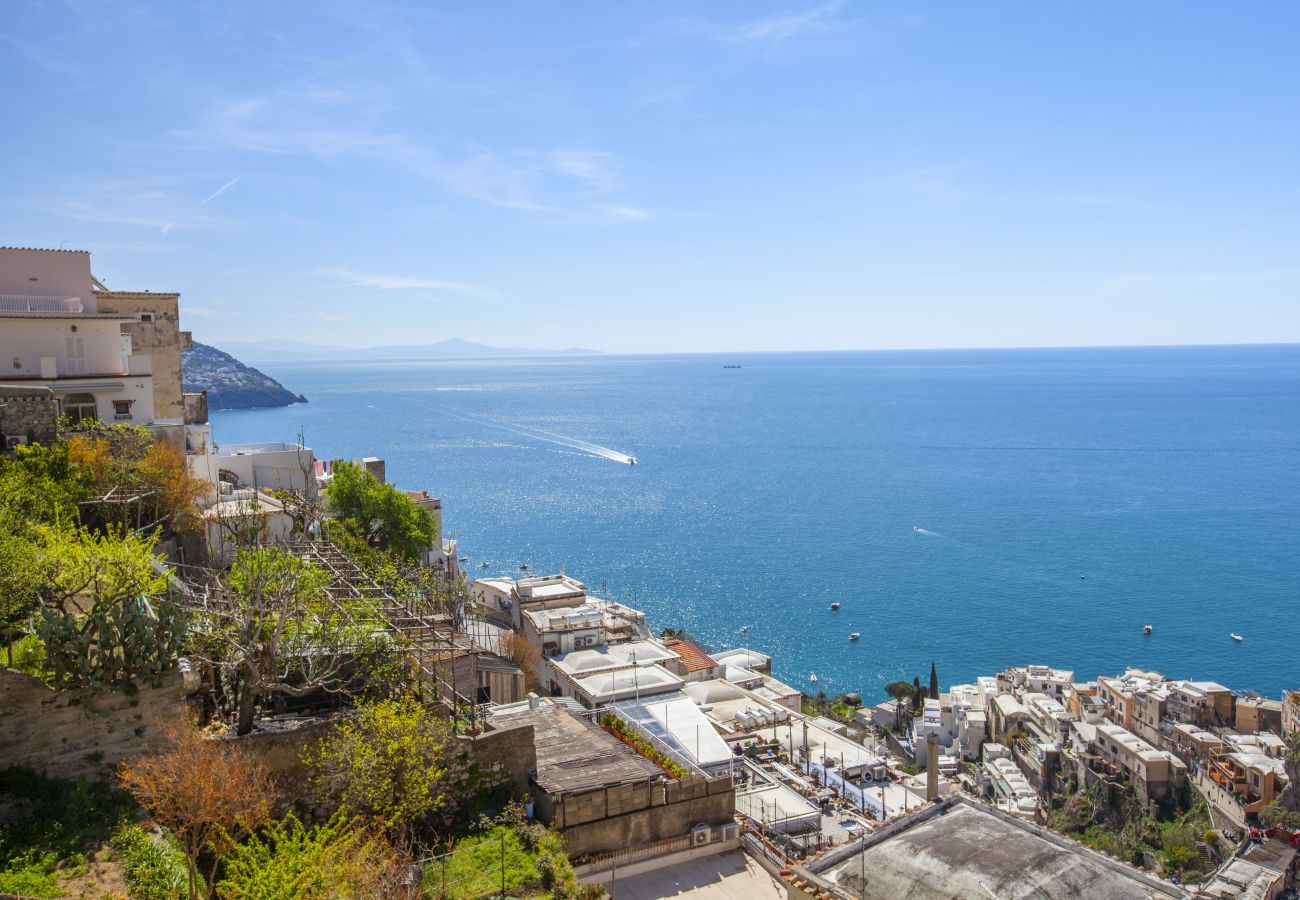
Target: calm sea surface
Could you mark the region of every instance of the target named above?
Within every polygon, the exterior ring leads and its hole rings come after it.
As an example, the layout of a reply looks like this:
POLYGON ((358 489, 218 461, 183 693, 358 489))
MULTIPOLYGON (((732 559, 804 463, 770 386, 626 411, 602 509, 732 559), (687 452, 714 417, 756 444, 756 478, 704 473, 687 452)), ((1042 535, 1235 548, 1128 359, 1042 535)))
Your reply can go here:
POLYGON ((321 458, 383 456, 390 480, 443 497, 446 529, 458 537, 471 576, 565 570, 595 591, 647 610, 655 627, 682 626, 711 648, 748 645, 775 655, 776 674, 796 687, 862 691, 870 700, 888 680, 926 676, 934 659, 944 685, 1031 661, 1073 668, 1082 679, 1135 666, 1276 694, 1300 677, 1300 345, 1274 347, 828 353, 452 362, 254 363, 312 402, 288 408, 214 413, 217 441, 293 440, 300 431, 321 458), (634 453, 635 467, 608 457, 634 453))

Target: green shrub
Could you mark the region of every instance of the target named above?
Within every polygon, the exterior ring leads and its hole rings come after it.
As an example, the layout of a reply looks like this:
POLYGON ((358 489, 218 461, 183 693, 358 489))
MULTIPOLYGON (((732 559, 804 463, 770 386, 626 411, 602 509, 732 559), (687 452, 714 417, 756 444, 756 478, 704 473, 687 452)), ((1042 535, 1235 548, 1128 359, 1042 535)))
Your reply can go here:
POLYGON ((44 644, 39 637, 34 634, 24 634, 12 645, 12 668, 19 671, 47 681, 51 681, 51 676, 46 667, 46 652, 44 644))
POLYGON ((185 855, 172 838, 156 841, 140 826, 123 825, 114 831, 111 842, 115 857, 122 865, 128 883, 130 900, 176 900, 188 894, 188 869, 185 855))
POLYGON ((104 844, 115 826, 130 816, 133 806, 129 797, 102 782, 70 781, 47 778, 29 769, 15 767, 0 770, 0 801, 11 803, 16 813, 0 827, 0 892, 33 897, 61 897, 60 879, 84 873, 86 854, 95 852, 104 844))
POLYGON ((599 723, 604 729, 618 737, 642 755, 658 765, 666 772, 677 779, 685 778, 688 774, 687 770, 673 759, 660 751, 638 733, 633 730, 621 718, 609 713, 600 716, 599 723))
POLYGON ((59 886, 60 874, 58 870, 59 856, 51 851, 43 853, 35 848, 29 848, 11 856, 3 864, 0 874, 0 893, 4 893, 37 898, 55 898, 63 896, 63 892, 59 886))
POLYGON ((224 876, 217 886, 217 895, 224 900, 293 900, 383 897, 392 894, 409 871, 409 861, 395 851, 391 844, 379 833, 338 812, 327 824, 308 830, 292 815, 263 829, 243 844, 238 846, 224 859, 224 876))
POLYGON ((507 894, 529 896, 545 891, 555 898, 574 898, 592 896, 576 879, 564 849, 563 840, 554 832, 537 826, 498 824, 482 833, 465 838, 455 844, 447 855, 428 864, 423 872, 423 887, 426 895, 453 898, 479 898, 499 895, 504 881, 507 894))

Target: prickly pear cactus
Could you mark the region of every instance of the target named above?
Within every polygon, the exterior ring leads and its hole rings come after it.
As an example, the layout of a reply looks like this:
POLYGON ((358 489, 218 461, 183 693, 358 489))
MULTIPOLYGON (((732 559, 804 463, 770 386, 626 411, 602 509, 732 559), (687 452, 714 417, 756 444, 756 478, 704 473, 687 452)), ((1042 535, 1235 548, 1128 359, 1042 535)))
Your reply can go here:
POLYGON ((108 687, 133 687, 138 679, 158 684, 162 676, 175 665, 189 622, 188 614, 167 596, 149 602, 142 597, 98 602, 86 613, 75 614, 44 606, 35 627, 46 648, 47 660, 58 687, 101 686, 108 687))

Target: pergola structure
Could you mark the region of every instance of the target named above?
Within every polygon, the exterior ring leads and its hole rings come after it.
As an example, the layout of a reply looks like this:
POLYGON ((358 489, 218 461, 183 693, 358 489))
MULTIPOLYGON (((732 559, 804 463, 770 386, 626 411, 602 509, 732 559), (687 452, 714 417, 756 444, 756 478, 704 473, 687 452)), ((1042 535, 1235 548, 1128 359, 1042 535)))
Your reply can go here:
MULTIPOLYGON (((475 697, 478 680, 476 660, 480 651, 464 632, 460 612, 442 590, 432 591, 439 596, 421 596, 415 591, 402 591, 403 596, 394 596, 328 539, 299 539, 276 545, 287 553, 322 570, 330 576, 325 589, 333 611, 342 619, 351 635, 387 633, 401 654, 411 661, 412 691, 426 702, 442 705, 451 713, 455 728, 461 727, 460 715, 466 714, 472 727, 481 721, 482 711, 475 697)), ((202 609, 217 619, 229 614, 230 599, 228 591, 215 581, 189 598, 188 605, 202 609)), ((337 654, 341 648, 321 648, 322 654, 337 654)))

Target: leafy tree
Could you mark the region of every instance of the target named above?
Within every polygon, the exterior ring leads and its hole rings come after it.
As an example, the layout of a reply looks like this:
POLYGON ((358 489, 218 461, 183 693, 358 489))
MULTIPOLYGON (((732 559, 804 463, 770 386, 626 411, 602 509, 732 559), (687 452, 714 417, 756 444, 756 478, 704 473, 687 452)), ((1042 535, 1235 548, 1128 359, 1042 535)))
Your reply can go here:
POLYGON ((223 862, 224 876, 217 886, 217 895, 224 900, 333 900, 337 898, 413 898, 419 892, 414 884, 409 884, 410 860, 379 830, 359 824, 340 812, 325 824, 308 830, 294 815, 270 825, 231 852, 223 862))
POLYGON ((302 696, 319 691, 340 691, 346 686, 349 666, 359 658, 370 661, 385 654, 389 646, 383 632, 374 625, 376 614, 361 601, 349 605, 332 601, 328 593, 329 573, 278 548, 239 550, 228 573, 209 584, 205 601, 196 614, 194 652, 220 671, 223 692, 232 706, 238 735, 251 732, 259 704, 271 695, 302 696))
POLYGON ((364 816, 386 827, 405 828, 440 808, 444 802, 444 783, 447 773, 447 755, 451 740, 449 725, 408 694, 400 699, 361 703, 355 716, 336 725, 317 746, 303 755, 313 788, 321 800, 331 803, 350 814, 364 816))
POLYGON ((344 462, 336 465, 326 495, 327 509, 349 530, 372 546, 385 550, 402 560, 414 563, 437 537, 437 521, 432 513, 418 506, 408 497, 389 484, 378 481, 373 475, 358 465, 344 462))
POLYGON ((209 484, 191 474, 183 452, 171 444, 156 440, 147 429, 128 425, 108 425, 92 422, 86 423, 66 438, 68 457, 76 469, 83 490, 82 517, 87 525, 114 524, 138 528, 164 524, 176 531, 197 530, 201 524, 195 502, 211 489, 209 484), (93 502, 111 494, 137 499, 125 504, 106 504, 93 502))
POLYGON ((119 780, 154 819, 176 837, 187 858, 189 900, 199 898, 202 886, 198 868, 200 855, 207 849, 213 858, 207 882, 209 895, 218 863, 238 842, 269 821, 277 795, 274 785, 262 766, 232 741, 206 738, 189 719, 162 723, 167 746, 153 754, 119 766, 119 780))
POLYGON ((929 683, 929 691, 928 695, 929 699, 936 700, 940 699, 939 683, 935 663, 932 661, 929 683))
POLYGON ((43 525, 39 530, 42 542, 34 567, 43 581, 38 588, 40 603, 36 630, 45 648, 56 687, 85 684, 126 686, 143 677, 154 681, 174 664, 186 632, 187 615, 167 596, 167 579, 157 571, 160 558, 155 552, 157 535, 120 534, 114 527, 97 536, 81 528, 56 529, 43 525))
POLYGON ((884 689, 887 695, 895 700, 906 700, 910 701, 914 696, 914 688, 912 684, 903 680, 899 680, 887 684, 884 689))

